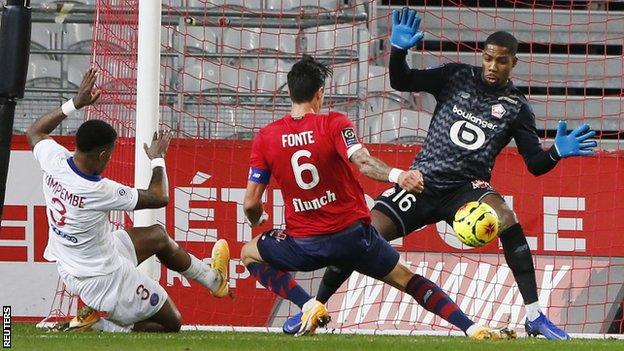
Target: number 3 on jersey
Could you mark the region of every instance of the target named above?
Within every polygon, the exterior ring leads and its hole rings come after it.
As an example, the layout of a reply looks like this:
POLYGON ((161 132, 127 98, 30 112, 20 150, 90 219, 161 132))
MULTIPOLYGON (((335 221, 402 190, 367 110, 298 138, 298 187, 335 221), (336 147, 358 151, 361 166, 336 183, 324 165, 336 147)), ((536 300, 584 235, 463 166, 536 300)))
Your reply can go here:
POLYGON ((314 188, 319 183, 320 179, 318 171, 314 164, 310 163, 299 163, 301 158, 311 158, 312 153, 306 149, 297 151, 292 155, 291 160, 291 164, 296 182, 298 186, 302 189, 307 190, 314 188), (308 171, 311 176, 311 182, 306 182, 303 178, 303 172, 308 171))
POLYGON ((49 209, 50 218, 57 227, 64 227, 66 218, 65 215, 67 211, 65 205, 57 198, 55 197, 51 199, 52 205, 49 209), (55 211, 59 215, 57 216, 55 215, 55 211))

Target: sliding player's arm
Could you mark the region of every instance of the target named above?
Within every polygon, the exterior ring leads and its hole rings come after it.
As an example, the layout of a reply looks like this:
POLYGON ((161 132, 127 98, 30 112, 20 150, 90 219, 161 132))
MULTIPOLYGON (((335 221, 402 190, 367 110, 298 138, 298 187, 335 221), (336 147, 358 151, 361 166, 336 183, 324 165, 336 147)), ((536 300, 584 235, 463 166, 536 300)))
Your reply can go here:
POLYGON ((371 156, 366 148, 361 147, 351 155, 350 159, 352 163, 354 163, 362 174, 372 179, 379 181, 393 182, 398 184, 402 188, 408 191, 418 193, 422 192, 424 188, 424 183, 422 175, 418 170, 410 170, 406 171, 390 167, 381 160, 375 157, 371 156))
POLYGON ((95 103, 99 98, 101 93, 100 90, 94 88, 95 82, 97 78, 97 69, 91 68, 84 75, 80 86, 76 96, 61 106, 50 111, 39 118, 27 129, 26 134, 29 144, 33 148, 40 141, 50 138, 49 134, 70 114, 74 111, 88 105, 95 103))
POLYGON ((154 135, 154 139, 149 148, 144 144, 144 147, 148 157, 151 161, 152 171, 152 177, 147 189, 141 189, 133 188, 106 178, 104 178, 100 181, 101 185, 98 201, 94 201, 94 209, 105 211, 116 210, 131 211, 145 209, 155 209, 165 207, 168 203, 169 199, 168 192, 169 191, 164 158, 172 136, 171 132, 162 132, 154 135))
POLYGON ((151 162, 152 170, 152 176, 148 188, 144 190, 138 189, 138 199, 136 205, 135 210, 146 209, 155 209, 164 207, 168 204, 169 198, 169 189, 164 158, 173 135, 171 132, 166 132, 162 131, 158 133, 154 133, 154 137, 150 146, 144 145, 144 149, 151 162))

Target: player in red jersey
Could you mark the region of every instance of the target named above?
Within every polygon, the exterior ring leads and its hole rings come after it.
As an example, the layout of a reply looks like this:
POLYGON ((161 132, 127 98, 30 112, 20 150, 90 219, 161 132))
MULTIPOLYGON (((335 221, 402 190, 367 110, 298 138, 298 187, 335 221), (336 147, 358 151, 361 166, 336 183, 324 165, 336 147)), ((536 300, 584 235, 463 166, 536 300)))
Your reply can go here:
POLYGON ((250 172, 244 203, 245 214, 251 226, 261 225, 268 217, 263 210, 262 196, 272 175, 282 192, 286 210, 286 230, 270 230, 256 237, 242 247, 241 258, 252 276, 267 288, 298 305, 303 313, 297 335, 313 334, 318 325, 323 326, 331 320, 325 306, 305 292, 287 272, 292 271, 312 271, 332 264, 341 267, 347 267, 385 282, 413 296, 421 305, 439 315, 474 338, 481 339, 506 337, 510 335, 474 324, 440 288, 422 276, 415 274, 399 260, 399 254, 384 240, 370 223, 370 217, 362 189, 351 167, 351 162, 366 176, 375 180, 396 183, 404 190, 419 193, 423 191, 424 185, 421 173, 416 170, 405 171, 389 167, 379 159, 372 157, 358 139, 353 123, 341 113, 318 114, 323 102, 325 78, 332 73, 330 69, 306 55, 288 73, 288 83, 292 106, 291 113, 261 129, 254 141, 250 162, 250 172))

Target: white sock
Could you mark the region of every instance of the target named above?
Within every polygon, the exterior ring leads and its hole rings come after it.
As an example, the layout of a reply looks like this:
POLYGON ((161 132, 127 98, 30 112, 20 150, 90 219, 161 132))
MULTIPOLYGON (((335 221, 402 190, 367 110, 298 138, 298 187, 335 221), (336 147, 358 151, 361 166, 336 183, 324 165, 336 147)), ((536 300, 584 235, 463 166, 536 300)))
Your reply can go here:
POLYGON ((219 286, 221 280, 219 275, 208 265, 190 253, 191 263, 188 269, 180 273, 187 278, 192 279, 200 283, 200 284, 214 292, 219 286))
POLYGON ((319 304, 323 304, 321 303, 314 298, 316 297, 313 297, 305 303, 302 307, 302 312, 307 311, 312 308, 319 304))
POLYGON ((102 318, 100 318, 100 320, 93 325, 91 329, 96 330, 107 332, 120 333, 127 333, 131 332, 131 328, 129 327, 123 327, 116 324, 106 319, 102 318))
POLYGON ((536 301, 536 302, 529 304, 525 306, 527 319, 530 321, 533 321, 539 317, 541 311, 539 303, 539 301, 536 301))
POLYGON ((465 332, 468 336, 470 336, 474 334, 481 326, 475 323, 476 324, 471 325, 465 332))

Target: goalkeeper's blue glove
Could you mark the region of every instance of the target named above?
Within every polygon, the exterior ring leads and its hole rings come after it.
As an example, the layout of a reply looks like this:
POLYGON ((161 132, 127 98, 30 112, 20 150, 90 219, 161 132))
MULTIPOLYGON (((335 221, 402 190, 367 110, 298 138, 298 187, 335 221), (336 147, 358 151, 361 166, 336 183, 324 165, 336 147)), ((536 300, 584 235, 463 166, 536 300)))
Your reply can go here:
POLYGON ((406 50, 414 46, 423 39, 424 33, 418 30, 421 20, 421 18, 417 15, 416 10, 410 9, 407 7, 403 7, 401 11, 393 10, 392 17, 392 23, 391 44, 395 47, 406 50))
POLYGON ((570 134, 566 134, 567 122, 562 120, 559 122, 555 140, 555 147, 558 155, 562 158, 573 156, 588 156, 594 154, 593 149, 597 146, 597 142, 594 140, 587 140, 595 136, 595 131, 590 129, 589 124, 583 124, 574 129, 570 134))

